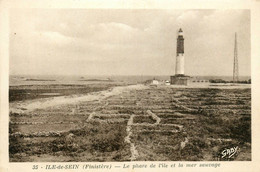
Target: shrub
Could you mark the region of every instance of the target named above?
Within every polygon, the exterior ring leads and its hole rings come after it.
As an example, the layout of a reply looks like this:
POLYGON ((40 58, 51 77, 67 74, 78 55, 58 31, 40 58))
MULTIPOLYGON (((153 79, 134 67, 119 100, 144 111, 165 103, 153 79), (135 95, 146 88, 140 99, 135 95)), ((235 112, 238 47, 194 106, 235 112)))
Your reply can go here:
POLYGON ((90 139, 91 141, 91 145, 92 151, 109 152, 115 151, 119 150, 123 148, 125 144, 124 142, 125 132, 124 134, 125 129, 120 125, 114 125, 108 126, 110 125, 106 125, 102 127, 105 132, 100 132, 99 130, 99 134, 95 135, 90 139))
POLYGON ((232 138, 237 139, 241 142, 243 143, 246 142, 251 142, 251 120, 247 117, 243 117, 237 120, 234 120, 230 126, 231 136, 232 138))

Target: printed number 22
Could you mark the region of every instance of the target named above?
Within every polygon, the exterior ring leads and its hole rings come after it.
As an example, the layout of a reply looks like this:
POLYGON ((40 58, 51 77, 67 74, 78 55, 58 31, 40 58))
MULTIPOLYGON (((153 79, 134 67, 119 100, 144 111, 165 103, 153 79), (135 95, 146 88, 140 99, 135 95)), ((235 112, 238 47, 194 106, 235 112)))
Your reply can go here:
POLYGON ((38 169, 38 165, 33 165, 32 169, 34 170, 38 169))

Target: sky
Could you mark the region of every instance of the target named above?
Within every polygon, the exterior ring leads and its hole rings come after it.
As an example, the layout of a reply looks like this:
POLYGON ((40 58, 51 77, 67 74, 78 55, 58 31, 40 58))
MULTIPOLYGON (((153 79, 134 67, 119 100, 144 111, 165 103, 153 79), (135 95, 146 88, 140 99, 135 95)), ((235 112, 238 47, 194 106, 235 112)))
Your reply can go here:
POLYGON ((10 38, 9 44, 10 64, 10 74, 15 75, 20 74, 29 75, 33 74, 38 75, 175 75, 177 29, 182 28, 184 37, 185 74, 194 76, 197 75, 232 76, 233 72, 234 44, 235 32, 237 32, 239 73, 240 76, 251 76, 250 59, 250 10, 171 10, 137 9, 133 10, 129 9, 12 9, 9 16, 10 38))

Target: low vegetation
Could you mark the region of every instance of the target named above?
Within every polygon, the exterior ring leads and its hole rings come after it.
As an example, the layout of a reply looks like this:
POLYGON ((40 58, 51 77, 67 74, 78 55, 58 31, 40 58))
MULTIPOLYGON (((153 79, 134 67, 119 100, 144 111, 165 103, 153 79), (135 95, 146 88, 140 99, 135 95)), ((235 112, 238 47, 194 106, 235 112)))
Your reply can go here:
POLYGON ((36 110, 27 114, 10 113, 9 138, 9 153, 11 162, 27 161, 129 161, 134 158, 138 161, 208 161, 219 160, 220 152, 224 148, 232 146, 238 146, 240 151, 233 159, 224 159, 227 160, 251 160, 251 89, 209 89, 201 88, 187 89, 164 87, 159 87, 140 90, 134 90, 127 92, 98 101, 81 102, 77 104, 36 110))

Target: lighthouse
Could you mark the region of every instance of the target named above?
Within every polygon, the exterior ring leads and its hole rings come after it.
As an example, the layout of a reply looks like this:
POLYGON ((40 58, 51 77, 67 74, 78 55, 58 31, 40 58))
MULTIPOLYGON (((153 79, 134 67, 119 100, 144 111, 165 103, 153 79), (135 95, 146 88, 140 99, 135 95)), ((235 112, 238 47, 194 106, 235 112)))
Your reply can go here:
POLYGON ((172 86, 173 85, 188 85, 188 82, 190 77, 186 75, 185 76, 184 69, 185 69, 184 64, 184 41, 183 30, 180 28, 178 31, 177 41, 176 52, 176 59, 175 70, 175 74, 174 76, 170 76, 172 86))
POLYGON ((177 44, 176 59, 175 75, 184 75, 184 41, 183 32, 181 28, 180 28, 178 32, 177 44))

